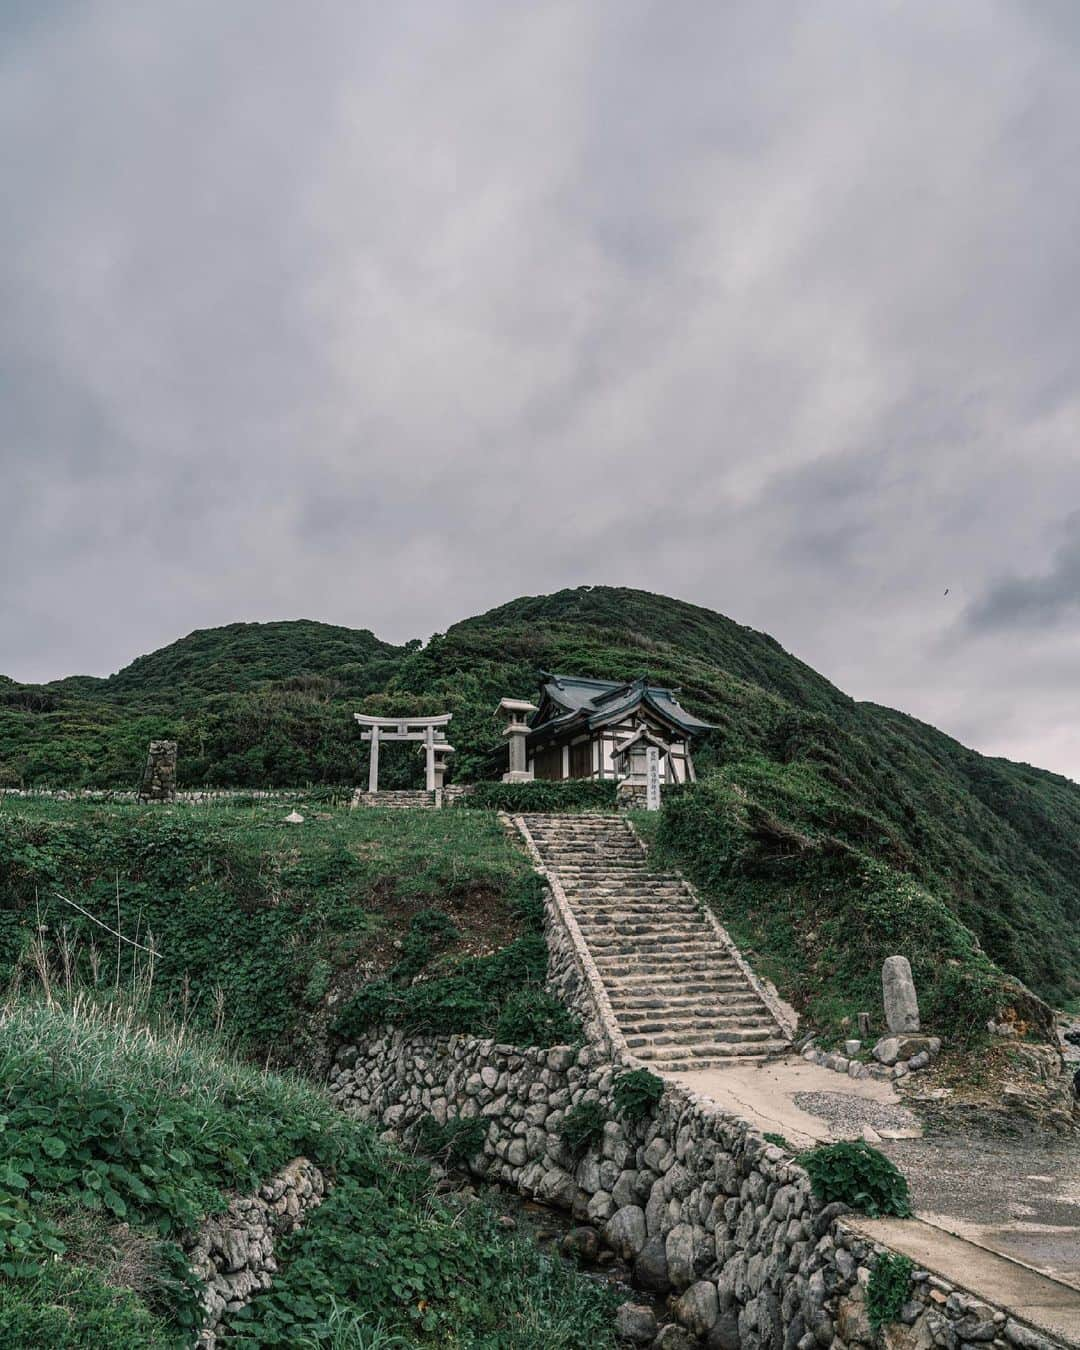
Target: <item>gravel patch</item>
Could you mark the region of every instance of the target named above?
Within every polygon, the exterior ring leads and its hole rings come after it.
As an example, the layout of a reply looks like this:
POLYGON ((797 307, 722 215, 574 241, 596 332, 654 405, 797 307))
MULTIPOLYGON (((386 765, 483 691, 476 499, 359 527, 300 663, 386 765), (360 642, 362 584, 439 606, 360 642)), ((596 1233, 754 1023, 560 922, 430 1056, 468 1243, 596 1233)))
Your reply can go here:
POLYGON ((834 1133, 858 1136, 863 1126, 868 1125, 877 1130, 911 1129, 918 1128, 919 1122, 912 1112, 905 1108, 843 1093, 819 1092, 802 1092, 794 1094, 793 1101, 800 1109, 827 1121, 834 1133))

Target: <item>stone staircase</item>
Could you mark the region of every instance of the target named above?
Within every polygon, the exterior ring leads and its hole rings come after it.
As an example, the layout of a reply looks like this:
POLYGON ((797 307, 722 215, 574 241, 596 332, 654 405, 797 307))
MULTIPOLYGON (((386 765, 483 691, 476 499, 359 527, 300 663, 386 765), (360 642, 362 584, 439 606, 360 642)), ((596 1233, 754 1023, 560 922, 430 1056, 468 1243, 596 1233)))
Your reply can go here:
POLYGON ((617 1024, 632 1054, 660 1072, 681 1072, 760 1061, 790 1048, 784 1032, 739 960, 720 938, 691 888, 679 876, 654 870, 643 847, 624 819, 604 816, 532 815, 516 818, 550 878, 560 886, 601 977, 617 1024))

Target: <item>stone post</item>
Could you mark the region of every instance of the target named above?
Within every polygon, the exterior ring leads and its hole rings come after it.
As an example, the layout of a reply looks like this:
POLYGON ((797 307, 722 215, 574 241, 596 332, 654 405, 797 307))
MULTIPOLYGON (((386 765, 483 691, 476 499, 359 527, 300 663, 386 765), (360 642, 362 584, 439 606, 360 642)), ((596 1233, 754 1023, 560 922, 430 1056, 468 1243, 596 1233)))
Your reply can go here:
POLYGON ((526 739, 529 729, 526 719, 530 714, 537 711, 537 706, 526 701, 504 698, 499 705, 499 712, 507 714, 510 719, 502 734, 509 739, 509 771, 503 775, 503 782, 514 782, 529 781, 533 780, 533 773, 528 770, 526 739))
POLYGON ((920 1028, 920 1018, 917 997, 909 961, 905 956, 895 955, 885 959, 882 971, 882 985, 885 1016, 890 1033, 895 1036, 918 1032, 920 1028))
POLYGON ((157 740, 149 743, 147 760, 138 798, 143 801, 173 801, 176 797, 176 781, 178 746, 177 741, 157 740))
POLYGON ((371 727, 370 740, 369 775, 369 784, 368 791, 373 794, 378 791, 379 751, 379 728, 377 724, 371 727))
POLYGON ((434 728, 428 725, 425 730, 425 775, 426 790, 430 792, 435 790, 435 774, 434 728))

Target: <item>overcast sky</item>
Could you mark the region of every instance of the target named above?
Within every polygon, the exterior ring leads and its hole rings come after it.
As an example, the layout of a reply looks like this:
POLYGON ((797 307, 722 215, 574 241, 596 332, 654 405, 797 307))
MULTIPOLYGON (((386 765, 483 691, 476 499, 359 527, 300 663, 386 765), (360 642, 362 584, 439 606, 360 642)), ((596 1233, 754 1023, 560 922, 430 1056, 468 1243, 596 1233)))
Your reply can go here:
POLYGON ((767 631, 853 695, 905 708, 980 748, 1080 776, 1080 12, 1077 0, 829 0, 824 3, 452 0, 228 0, 3 0, 0 20, 0 670, 24 681, 111 671, 195 628, 235 621, 314 616, 404 641, 511 598, 589 582, 638 586, 686 598, 767 631))

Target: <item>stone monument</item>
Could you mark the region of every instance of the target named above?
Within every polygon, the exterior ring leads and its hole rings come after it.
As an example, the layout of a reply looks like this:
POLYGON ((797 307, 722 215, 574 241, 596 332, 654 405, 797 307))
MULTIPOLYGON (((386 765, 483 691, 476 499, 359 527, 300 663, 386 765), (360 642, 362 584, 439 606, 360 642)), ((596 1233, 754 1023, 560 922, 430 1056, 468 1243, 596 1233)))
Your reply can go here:
POLYGON ((138 796, 140 801, 174 801, 176 797, 176 782, 178 742, 169 740, 150 741, 146 764, 138 796))
POLYGON ((885 1017, 890 1032, 894 1037, 920 1032, 920 1019, 917 996, 908 959, 900 954, 885 959, 882 970, 882 985, 885 1017))

